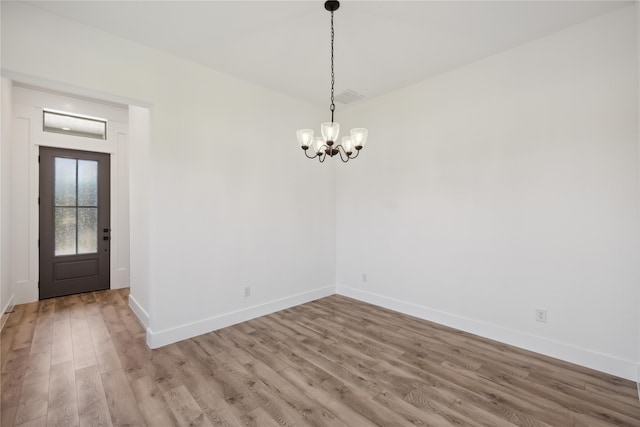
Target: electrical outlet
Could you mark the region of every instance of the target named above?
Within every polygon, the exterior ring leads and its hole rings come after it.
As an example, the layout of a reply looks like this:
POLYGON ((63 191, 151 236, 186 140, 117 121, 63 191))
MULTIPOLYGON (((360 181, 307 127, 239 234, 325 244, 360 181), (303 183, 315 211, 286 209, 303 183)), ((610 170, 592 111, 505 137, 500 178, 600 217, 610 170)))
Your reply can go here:
POLYGON ((364 273, 362 275, 362 282, 365 283, 367 282, 367 275, 368 274, 364 273))
POLYGON ((246 286, 244 289, 244 297, 249 297, 251 294, 251 288, 250 286, 246 286))
POLYGON ((535 320, 538 322, 546 323, 547 321, 547 310, 545 309, 536 309, 535 314, 535 320))

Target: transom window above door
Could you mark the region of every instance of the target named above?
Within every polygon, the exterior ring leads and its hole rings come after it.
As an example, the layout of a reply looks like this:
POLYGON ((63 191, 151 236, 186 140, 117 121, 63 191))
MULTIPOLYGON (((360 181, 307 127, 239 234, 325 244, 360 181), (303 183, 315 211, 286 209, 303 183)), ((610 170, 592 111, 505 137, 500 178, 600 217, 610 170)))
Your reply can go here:
POLYGON ((106 140, 107 136, 107 121, 103 119, 82 116, 51 110, 43 110, 43 131, 47 132, 60 133, 70 135, 106 140))

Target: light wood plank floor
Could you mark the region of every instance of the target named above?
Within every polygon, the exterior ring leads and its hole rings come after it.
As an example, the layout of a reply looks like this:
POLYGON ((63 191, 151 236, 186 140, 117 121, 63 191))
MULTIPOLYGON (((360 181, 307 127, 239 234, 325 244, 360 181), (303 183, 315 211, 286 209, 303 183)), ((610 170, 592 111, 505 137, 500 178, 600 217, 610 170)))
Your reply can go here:
POLYGON ((153 426, 351 426, 511 426, 640 426, 640 405, 634 383, 342 297, 333 296, 151 351, 145 345, 144 331, 127 306, 128 290, 113 290, 59 298, 15 307, 1 334, 1 426, 95 426, 142 425, 153 426))

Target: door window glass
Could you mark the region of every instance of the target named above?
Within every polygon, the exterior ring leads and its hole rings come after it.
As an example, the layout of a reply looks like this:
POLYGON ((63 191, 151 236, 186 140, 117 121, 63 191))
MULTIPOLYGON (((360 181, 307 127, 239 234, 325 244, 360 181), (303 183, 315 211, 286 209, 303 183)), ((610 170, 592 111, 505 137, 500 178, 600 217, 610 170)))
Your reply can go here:
POLYGON ((76 166, 77 162, 75 159, 61 158, 55 158, 55 206, 76 206, 76 166))
POLYGON ((98 172, 97 161, 72 159, 55 157, 55 166, 54 200, 55 206, 55 256, 97 253, 98 235, 98 204, 97 200, 98 172))
POLYGON ((76 215, 75 208, 61 207, 55 207, 55 256, 66 255, 72 255, 76 254, 76 215))
POLYGON ((97 252, 97 224, 98 218, 97 211, 97 207, 84 207, 82 208, 78 208, 78 254, 93 253, 97 252))
POLYGON ((78 160, 78 206, 97 206, 97 185, 98 165, 96 161, 78 160))

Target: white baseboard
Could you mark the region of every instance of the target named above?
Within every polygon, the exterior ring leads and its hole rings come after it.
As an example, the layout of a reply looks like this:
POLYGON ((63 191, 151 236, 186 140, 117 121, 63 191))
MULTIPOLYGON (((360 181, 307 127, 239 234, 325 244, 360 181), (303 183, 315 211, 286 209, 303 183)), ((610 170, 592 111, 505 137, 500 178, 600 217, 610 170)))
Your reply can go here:
POLYGON ((39 293, 37 281, 24 280, 15 282, 13 287, 13 291, 15 296, 15 304, 21 304, 35 302, 39 300, 39 293))
POLYGON ((126 288, 130 287, 130 277, 129 270, 125 268, 117 268, 112 276, 111 285, 110 284, 111 289, 117 289, 126 288))
POLYGON ((13 310, 15 303, 15 296, 16 295, 12 294, 9 299, 8 301, 2 309, 1 313, 3 314, 9 312, 13 310))
POLYGON ((282 310, 335 294, 336 286, 329 286, 261 304, 221 315, 208 318, 195 322, 176 327, 155 332, 147 328, 147 343, 150 348, 158 348, 176 342, 223 328, 282 310))
POLYGON ((638 394, 639 401, 640 399, 640 364, 638 364, 637 367, 637 377, 636 381, 638 394))
POLYGON ((149 321, 149 315, 135 299, 131 294, 128 297, 129 302, 129 306, 140 322, 148 331, 149 321))
POLYGON ((382 295, 372 293, 337 284, 336 293, 345 296, 450 327, 538 353, 637 382, 640 381, 640 374, 637 363, 601 353, 513 330, 508 329, 503 327, 448 313, 382 295))
POLYGON ((5 325, 8 318, 8 313, 12 311, 13 311, 14 306, 15 296, 12 294, 0 313, 0 330, 1 332, 5 325))

